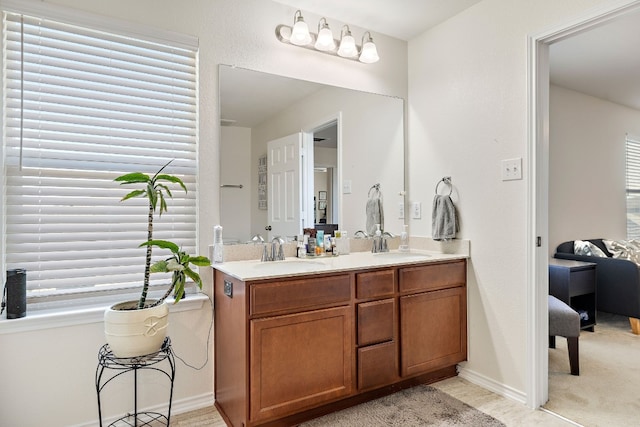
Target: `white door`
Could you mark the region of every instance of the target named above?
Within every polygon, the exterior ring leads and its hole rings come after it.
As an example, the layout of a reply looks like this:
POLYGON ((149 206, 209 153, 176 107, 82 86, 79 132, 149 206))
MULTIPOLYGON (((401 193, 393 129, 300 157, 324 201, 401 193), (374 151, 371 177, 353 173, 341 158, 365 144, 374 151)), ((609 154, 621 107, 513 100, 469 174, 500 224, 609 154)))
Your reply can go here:
POLYGON ((301 152, 302 142, 302 134, 298 133, 268 142, 267 148, 268 176, 267 186, 269 190, 268 207, 268 237, 269 241, 274 237, 279 236, 283 238, 290 236, 296 236, 302 232, 301 213, 302 209, 301 198, 302 164, 301 152))

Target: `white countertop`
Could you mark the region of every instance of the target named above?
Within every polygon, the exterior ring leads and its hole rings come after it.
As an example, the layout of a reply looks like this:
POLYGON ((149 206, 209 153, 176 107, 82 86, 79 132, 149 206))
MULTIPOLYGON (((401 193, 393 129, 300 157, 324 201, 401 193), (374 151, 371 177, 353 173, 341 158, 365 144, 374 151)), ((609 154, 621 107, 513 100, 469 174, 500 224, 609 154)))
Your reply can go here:
POLYGON ((329 273, 362 269, 399 265, 409 265, 419 263, 468 258, 468 254, 448 254, 431 251, 413 249, 409 252, 399 252, 395 250, 381 253, 361 252, 354 252, 345 255, 301 258, 289 257, 282 261, 263 262, 259 260, 232 261, 212 265, 213 268, 243 281, 296 276, 320 273, 329 273))

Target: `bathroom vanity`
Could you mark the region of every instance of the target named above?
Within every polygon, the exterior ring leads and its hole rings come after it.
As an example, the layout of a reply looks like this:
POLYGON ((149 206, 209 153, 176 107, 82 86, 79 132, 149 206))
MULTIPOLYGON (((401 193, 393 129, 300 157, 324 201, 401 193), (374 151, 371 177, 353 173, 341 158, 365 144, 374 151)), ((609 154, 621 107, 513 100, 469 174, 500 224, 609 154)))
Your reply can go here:
POLYGON ((413 251, 409 253, 354 253, 344 256, 320 259, 290 259, 275 262, 239 261, 214 265, 215 333, 215 404, 228 425, 236 427, 249 426, 288 426, 421 383, 428 383, 456 375, 456 364, 467 359, 466 284, 467 259, 465 255, 426 253, 413 251))

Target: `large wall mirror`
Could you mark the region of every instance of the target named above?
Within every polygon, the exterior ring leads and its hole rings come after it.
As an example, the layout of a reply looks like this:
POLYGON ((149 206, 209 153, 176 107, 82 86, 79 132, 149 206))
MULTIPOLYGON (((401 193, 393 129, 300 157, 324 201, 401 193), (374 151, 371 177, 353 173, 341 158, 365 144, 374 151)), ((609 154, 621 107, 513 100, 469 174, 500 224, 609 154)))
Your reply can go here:
POLYGON ((401 233, 404 219, 400 217, 400 205, 404 205, 404 101, 398 98, 335 87, 221 64, 219 71, 221 140, 220 165, 220 216, 226 243, 245 243, 258 233, 268 240, 276 234, 288 237, 301 234, 303 227, 347 230, 352 237, 357 230, 366 230, 366 207, 370 189, 378 183, 383 194, 384 230, 396 234, 401 233), (280 167, 276 161, 279 157, 289 159, 292 155, 301 168, 288 175, 286 167, 282 180, 272 174, 280 167), (294 225, 283 231, 274 224, 291 219, 294 225), (288 148, 298 144, 302 147, 300 153, 288 148))

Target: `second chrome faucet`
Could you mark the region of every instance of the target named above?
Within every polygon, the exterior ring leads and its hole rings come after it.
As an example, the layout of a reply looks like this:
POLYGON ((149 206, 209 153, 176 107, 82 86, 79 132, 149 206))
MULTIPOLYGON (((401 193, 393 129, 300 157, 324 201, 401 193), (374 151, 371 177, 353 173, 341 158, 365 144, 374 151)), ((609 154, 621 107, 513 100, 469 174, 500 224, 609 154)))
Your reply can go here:
POLYGON ((284 246, 285 241, 279 236, 272 238, 270 254, 265 243, 263 246, 263 252, 262 256, 261 261, 276 261, 285 259, 284 252, 284 246))

